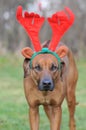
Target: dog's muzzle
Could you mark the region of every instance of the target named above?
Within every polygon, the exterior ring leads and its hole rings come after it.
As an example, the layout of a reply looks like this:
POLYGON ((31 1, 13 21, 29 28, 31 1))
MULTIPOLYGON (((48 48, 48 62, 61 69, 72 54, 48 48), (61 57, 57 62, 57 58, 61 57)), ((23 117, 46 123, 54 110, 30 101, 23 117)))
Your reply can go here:
POLYGON ((39 90, 42 91, 53 91, 54 87, 54 85, 52 79, 49 78, 46 78, 42 79, 39 83, 39 90))

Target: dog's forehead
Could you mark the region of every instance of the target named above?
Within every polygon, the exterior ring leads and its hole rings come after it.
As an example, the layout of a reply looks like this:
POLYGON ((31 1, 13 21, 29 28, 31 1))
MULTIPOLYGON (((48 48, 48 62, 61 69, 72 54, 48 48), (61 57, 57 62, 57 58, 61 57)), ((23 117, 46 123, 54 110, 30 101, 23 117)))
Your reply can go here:
POLYGON ((40 54, 36 56, 33 60, 33 64, 52 64, 53 63, 58 64, 58 61, 54 55, 50 54, 40 54))

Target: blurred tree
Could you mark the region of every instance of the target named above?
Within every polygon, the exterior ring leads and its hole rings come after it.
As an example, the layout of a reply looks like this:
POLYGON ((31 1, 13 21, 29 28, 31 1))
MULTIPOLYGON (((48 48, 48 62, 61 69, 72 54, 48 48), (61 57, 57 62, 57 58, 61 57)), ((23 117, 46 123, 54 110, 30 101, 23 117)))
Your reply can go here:
MULTIPOLYGON (((26 42, 29 42, 29 40, 27 41, 27 36, 26 36, 24 31, 20 31, 23 30, 21 26, 20 26, 16 20, 16 9, 18 5, 22 5, 24 9, 25 7, 26 9, 26 6, 28 2, 28 0, 24 1, 23 0, 19 1, 21 0, 14 1, 16 0, 0 0, 0 44, 3 44, 0 46, 2 46, 8 50, 13 52, 13 51, 17 50, 17 49, 20 45, 21 41, 22 43, 26 42), (22 40, 23 38, 23 42, 22 40)), ((32 0, 29 0, 30 1, 32 0)))

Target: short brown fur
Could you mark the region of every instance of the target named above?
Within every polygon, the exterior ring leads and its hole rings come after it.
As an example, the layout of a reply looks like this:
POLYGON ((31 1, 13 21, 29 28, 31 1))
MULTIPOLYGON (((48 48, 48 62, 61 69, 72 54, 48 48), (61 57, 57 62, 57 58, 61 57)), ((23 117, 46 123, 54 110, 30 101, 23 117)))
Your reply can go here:
MULTIPOLYGON (((66 56, 60 60, 62 60, 62 68, 60 71, 52 72, 49 71, 49 67, 53 61, 56 65, 58 65, 58 61, 57 61, 56 57, 50 54, 41 54, 37 56, 34 58, 32 63, 33 67, 37 64, 39 63, 42 66, 43 70, 44 71, 38 72, 33 69, 30 69, 29 66, 29 59, 25 59, 24 62, 24 86, 25 94, 27 101, 29 105, 29 114, 30 124, 31 130, 38 130, 39 128, 39 105, 43 105, 45 111, 50 121, 50 126, 51 130, 60 130, 61 120, 62 110, 61 106, 64 99, 65 98, 66 98, 69 112, 69 124, 70 130, 75 130, 75 121, 74 116, 75 112, 76 100, 75 93, 77 80, 78 78, 78 74, 74 58, 71 51, 69 49, 68 52, 67 56, 66 56), (54 90, 52 91, 40 91, 38 88, 38 81, 46 75, 50 75, 52 78, 54 82, 54 90)), ((45 42, 43 45, 43 47, 48 47, 49 42, 45 42)), ((60 43, 57 49, 63 44, 61 43, 60 43)))

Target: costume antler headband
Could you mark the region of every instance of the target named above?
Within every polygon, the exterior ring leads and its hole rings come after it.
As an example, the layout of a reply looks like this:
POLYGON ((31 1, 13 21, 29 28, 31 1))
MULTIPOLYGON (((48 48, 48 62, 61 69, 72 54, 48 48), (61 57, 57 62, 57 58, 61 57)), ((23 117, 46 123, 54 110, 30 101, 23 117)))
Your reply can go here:
POLYGON ((66 11, 55 12, 57 13, 53 14, 51 18, 48 18, 48 21, 52 29, 53 34, 51 42, 49 48, 50 50, 55 51, 56 47, 58 44, 61 38, 64 34, 68 29, 69 29, 70 25, 71 27, 74 21, 74 15, 70 9, 66 7, 65 10, 66 11))
POLYGON ((22 7, 20 6, 18 6, 16 15, 17 19, 22 26, 23 26, 30 37, 31 40, 34 47, 35 51, 40 51, 41 50, 41 46, 38 36, 39 32, 41 27, 44 22, 44 17, 40 17, 38 14, 25 12, 23 17, 22 14, 22 7))
MULTIPOLYGON (((45 18, 43 17, 41 17, 37 14, 33 13, 29 13, 26 11, 23 17, 22 11, 22 7, 20 6, 18 6, 16 14, 16 17, 19 22, 25 29, 28 34, 29 35, 35 50, 38 53, 36 53, 32 56, 33 58, 31 60, 37 55, 43 53, 51 53, 58 59, 55 52, 53 51, 55 51, 58 44, 60 40, 64 34, 72 25, 74 21, 74 15, 71 10, 67 7, 65 8, 65 12, 64 10, 59 12, 56 12, 56 13, 51 16, 53 17, 47 18, 47 19, 52 29, 52 37, 49 47, 49 49, 47 48, 42 49, 39 39, 38 35, 39 35, 40 28, 41 28, 44 22, 45 18)), ((28 50, 28 48, 24 48, 26 49, 23 49, 23 52, 28 50)), ((29 47, 29 51, 31 52, 31 50, 29 47)), ((28 52, 26 52, 27 54, 28 56, 28 52)), ((27 57, 26 55, 25 57, 27 57)))

